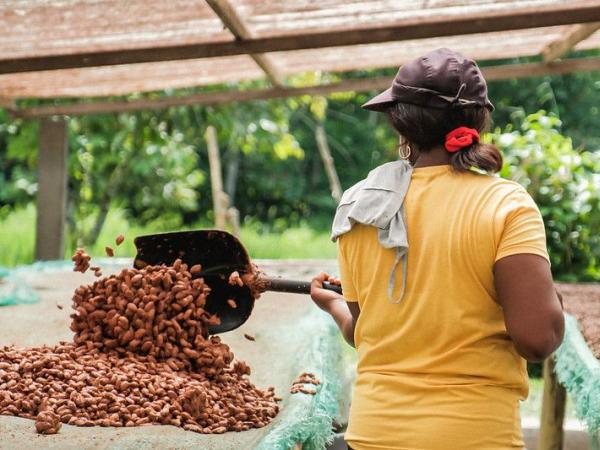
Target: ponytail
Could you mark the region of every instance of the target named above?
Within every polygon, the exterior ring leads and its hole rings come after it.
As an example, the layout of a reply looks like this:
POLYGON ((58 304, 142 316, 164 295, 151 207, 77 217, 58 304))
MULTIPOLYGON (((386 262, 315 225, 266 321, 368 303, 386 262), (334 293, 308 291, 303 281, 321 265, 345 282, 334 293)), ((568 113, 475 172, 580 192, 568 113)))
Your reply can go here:
POLYGON ((496 146, 492 144, 488 144, 474 143, 474 144, 455 153, 451 158, 451 164, 454 169, 460 171, 467 171, 474 168, 491 173, 495 173, 501 170, 503 163, 502 155, 496 146))

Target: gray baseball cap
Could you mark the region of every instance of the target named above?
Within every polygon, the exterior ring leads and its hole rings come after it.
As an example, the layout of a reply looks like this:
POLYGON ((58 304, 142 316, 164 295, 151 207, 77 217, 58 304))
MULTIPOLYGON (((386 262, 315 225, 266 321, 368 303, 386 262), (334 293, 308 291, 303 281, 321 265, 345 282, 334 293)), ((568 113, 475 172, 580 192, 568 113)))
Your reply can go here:
POLYGON ((390 87, 361 106, 366 109, 383 112, 396 103, 405 103, 434 108, 444 108, 450 106, 466 107, 473 106, 483 106, 493 111, 494 107, 488 98, 486 82, 477 64, 460 53, 446 48, 442 48, 433 51, 408 63, 401 66, 390 87))

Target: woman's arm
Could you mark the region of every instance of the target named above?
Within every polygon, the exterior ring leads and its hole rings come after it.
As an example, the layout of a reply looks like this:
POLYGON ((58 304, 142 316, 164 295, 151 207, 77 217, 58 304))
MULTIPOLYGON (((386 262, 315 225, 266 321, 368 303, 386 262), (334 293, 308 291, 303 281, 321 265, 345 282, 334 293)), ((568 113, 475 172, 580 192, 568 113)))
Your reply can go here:
POLYGON ((515 254, 498 260, 494 266, 494 277, 498 303, 502 306, 507 330, 519 354, 529 361, 539 361, 549 356, 562 342, 564 331, 564 320, 561 301, 555 289, 548 261, 540 256, 532 254, 515 254))
POLYGON ((357 302, 347 302, 342 295, 330 290, 323 289, 323 282, 328 281, 334 284, 340 284, 339 279, 334 278, 323 272, 312 279, 311 290, 311 296, 314 302, 323 310, 331 315, 340 329, 341 333, 348 344, 354 347, 354 332, 356 324, 360 311, 357 302))

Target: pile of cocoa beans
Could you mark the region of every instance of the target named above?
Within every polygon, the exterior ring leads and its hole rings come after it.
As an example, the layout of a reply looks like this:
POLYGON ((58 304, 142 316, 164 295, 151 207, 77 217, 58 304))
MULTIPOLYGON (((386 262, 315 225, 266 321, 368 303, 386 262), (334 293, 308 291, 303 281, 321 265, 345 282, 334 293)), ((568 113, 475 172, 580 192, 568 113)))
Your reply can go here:
POLYGON ((38 432, 50 434, 59 430, 60 422, 80 426, 134 426, 152 423, 180 426, 187 430, 203 433, 221 433, 265 426, 279 411, 273 388, 259 390, 247 379, 251 369, 242 361, 234 362, 230 348, 217 337, 208 335, 207 326, 219 322, 203 308, 210 289, 201 278, 192 277, 202 269, 198 266, 190 267, 178 260, 171 266, 148 266, 142 269, 123 269, 120 273, 100 279, 75 290, 71 329, 75 332, 74 343, 61 342, 58 346, 23 349, 8 347, 0 348, 0 413, 35 419, 38 432))
MULTIPOLYGON (((203 309, 210 289, 201 278, 192 279, 192 269, 178 259, 172 267, 162 266, 148 266, 142 269, 124 269, 118 274, 103 278, 90 285, 78 287, 73 298, 75 311, 71 328, 75 333, 74 343, 92 348, 113 349, 120 353, 130 351, 164 360, 175 370, 189 370, 200 371, 210 376, 216 375, 232 362, 233 356, 227 345, 221 343, 218 337, 208 338, 207 325, 220 323, 218 317, 212 316, 203 309)), ((199 272, 195 266, 193 272, 199 272)))
POLYGON ((241 363, 236 363, 220 372, 216 377, 208 378, 204 373, 175 370, 166 362, 128 352, 120 354, 114 350, 103 351, 69 343, 62 343, 53 347, 43 347, 18 350, 12 347, 0 348, 0 414, 37 419, 43 432, 48 433, 56 423, 48 423, 55 414, 62 423, 81 426, 135 426, 152 423, 180 426, 187 430, 205 433, 220 433, 245 430, 266 425, 278 412, 273 390, 260 391, 245 377, 248 367, 241 363))

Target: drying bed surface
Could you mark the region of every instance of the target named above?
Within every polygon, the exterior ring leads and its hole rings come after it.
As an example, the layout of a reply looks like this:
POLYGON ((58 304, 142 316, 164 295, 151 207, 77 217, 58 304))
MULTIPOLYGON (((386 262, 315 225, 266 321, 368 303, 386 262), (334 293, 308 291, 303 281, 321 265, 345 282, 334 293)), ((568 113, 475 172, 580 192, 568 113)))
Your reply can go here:
POLYGON ((579 284, 562 283, 557 285, 564 298, 564 306, 566 311, 578 319, 583 335, 588 345, 596 357, 600 360, 600 284, 587 284, 583 283, 579 284))
MULTIPOLYGON (((290 326, 314 308, 307 296, 267 293, 256 304, 254 313, 243 327, 223 336, 238 359, 245 361, 252 367, 251 381, 261 388, 274 385, 277 394, 283 397, 282 408, 290 401, 289 389, 292 381, 303 369, 294 365, 294 356, 301 352, 303 347, 300 330, 290 331, 290 326), (245 338, 244 334, 252 335, 257 340, 251 341, 245 338)), ((33 421, 16 417, 0 416, 0 430, 3 437, 0 443, 0 448, 119 448, 192 448, 221 449, 252 448, 272 427, 277 426, 278 417, 268 427, 236 433, 231 432, 220 435, 205 435, 185 431, 172 426, 145 426, 129 428, 96 427, 86 428, 64 425, 58 434, 47 436, 36 435, 33 421)), ((30 281, 42 298, 38 304, 6 307, 0 308, 0 345, 14 345, 23 348, 72 340, 72 333, 69 329, 72 293, 79 285, 93 281, 93 275, 76 273, 50 271, 37 274, 30 281)))

